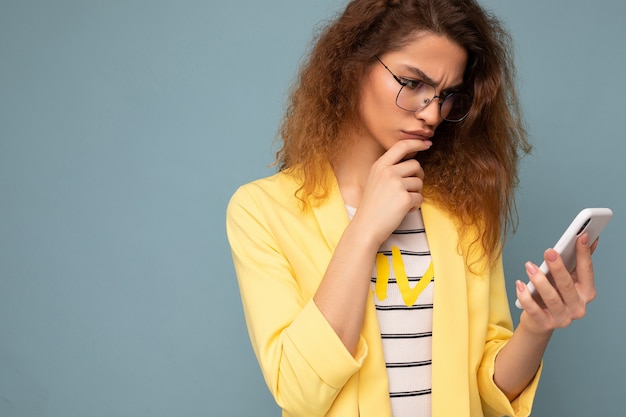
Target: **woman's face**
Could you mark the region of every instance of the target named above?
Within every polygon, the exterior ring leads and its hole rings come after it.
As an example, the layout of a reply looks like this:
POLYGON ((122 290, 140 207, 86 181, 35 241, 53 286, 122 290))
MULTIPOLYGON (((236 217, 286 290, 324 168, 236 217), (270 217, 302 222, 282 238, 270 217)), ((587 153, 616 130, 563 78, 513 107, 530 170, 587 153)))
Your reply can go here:
POLYGON ((415 112, 403 110, 396 105, 396 98, 401 86, 394 78, 390 71, 402 80, 415 80, 425 82, 435 87, 436 95, 444 91, 461 86, 467 62, 467 53, 462 47, 443 36, 422 32, 402 49, 387 53, 379 57, 381 62, 376 61, 365 75, 362 85, 360 110, 361 126, 359 137, 359 147, 365 146, 380 155, 400 140, 411 139, 429 140, 434 134, 435 130, 442 121, 438 100, 433 100, 427 107, 415 112))

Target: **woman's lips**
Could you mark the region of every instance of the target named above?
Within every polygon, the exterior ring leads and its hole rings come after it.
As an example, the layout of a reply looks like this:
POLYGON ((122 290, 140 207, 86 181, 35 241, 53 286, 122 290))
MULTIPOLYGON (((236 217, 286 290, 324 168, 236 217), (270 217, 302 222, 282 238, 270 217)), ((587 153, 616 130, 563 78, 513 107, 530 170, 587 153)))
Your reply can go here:
POLYGON ((409 139, 413 139, 426 140, 430 141, 433 135, 433 132, 424 130, 414 131, 404 131, 403 129, 402 133, 405 138, 409 139))

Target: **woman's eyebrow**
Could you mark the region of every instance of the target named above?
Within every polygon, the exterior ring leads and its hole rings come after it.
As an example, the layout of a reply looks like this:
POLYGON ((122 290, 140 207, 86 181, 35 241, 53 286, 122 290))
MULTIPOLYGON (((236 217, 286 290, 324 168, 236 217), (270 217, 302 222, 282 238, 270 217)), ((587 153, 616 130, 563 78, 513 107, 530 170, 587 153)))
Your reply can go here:
MULTIPOLYGON (((403 65, 404 69, 412 73, 422 81, 423 81, 436 87, 439 83, 434 80, 428 76, 421 70, 419 68, 408 65, 403 65)), ((461 89, 462 83, 449 87, 442 91, 456 90, 461 89)))
POLYGON ((428 76, 421 70, 419 68, 407 65, 403 65, 404 69, 412 73, 416 76, 421 80, 430 84, 435 85, 437 84, 433 79, 428 76))

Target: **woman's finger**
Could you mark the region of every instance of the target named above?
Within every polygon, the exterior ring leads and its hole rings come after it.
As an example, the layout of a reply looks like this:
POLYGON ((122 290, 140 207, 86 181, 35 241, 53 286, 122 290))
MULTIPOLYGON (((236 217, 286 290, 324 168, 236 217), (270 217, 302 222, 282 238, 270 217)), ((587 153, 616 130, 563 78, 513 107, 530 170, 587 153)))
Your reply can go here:
POLYGON ((429 149, 433 142, 414 139, 407 140, 403 140, 396 143, 387 150, 378 160, 381 164, 388 166, 394 165, 401 161, 408 155, 417 152, 429 149))
POLYGON ((589 239, 586 233, 579 237, 576 243, 576 256, 577 264, 575 272, 578 289, 586 304, 595 298, 596 294, 594 274, 592 256, 591 258, 592 251, 597 245, 597 239, 592 246, 589 246, 589 239))

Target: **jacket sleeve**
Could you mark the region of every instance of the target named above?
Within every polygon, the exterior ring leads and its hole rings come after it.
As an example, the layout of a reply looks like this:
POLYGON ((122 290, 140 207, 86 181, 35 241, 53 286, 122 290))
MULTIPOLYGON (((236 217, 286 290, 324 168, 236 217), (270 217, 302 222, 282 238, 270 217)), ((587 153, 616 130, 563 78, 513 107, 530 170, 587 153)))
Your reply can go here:
POLYGON ((530 415, 541 372, 542 365, 533 379, 519 396, 511 402, 494 382, 495 364, 496 357, 512 335, 513 327, 505 284, 502 261, 501 256, 497 261, 489 274, 490 288, 489 300, 490 304, 489 313, 489 321, 486 342, 482 360, 478 372, 478 384, 486 416, 498 416, 525 417, 530 415))
POLYGON ((244 186, 233 195, 227 209, 227 231, 250 339, 266 382, 277 403, 289 415, 323 416, 349 378, 359 370, 367 353, 366 343, 361 339, 355 357, 349 353, 310 297, 303 295, 292 265, 281 248, 280 234, 289 230, 277 230, 274 222, 267 220, 273 216, 271 202, 258 196, 253 186, 244 186))

